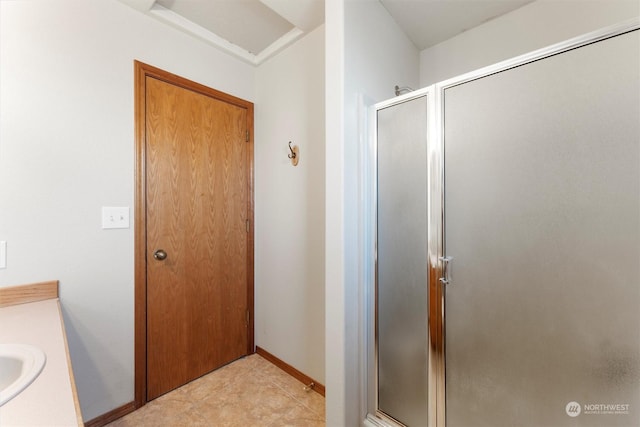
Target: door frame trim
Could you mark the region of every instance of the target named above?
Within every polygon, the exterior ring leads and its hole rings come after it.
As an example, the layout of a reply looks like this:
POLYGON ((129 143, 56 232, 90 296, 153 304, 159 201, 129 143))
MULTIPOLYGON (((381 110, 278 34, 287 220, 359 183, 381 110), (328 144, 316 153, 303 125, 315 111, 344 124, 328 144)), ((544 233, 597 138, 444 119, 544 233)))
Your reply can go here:
POLYGON ((253 153, 254 139, 253 135, 254 105, 250 102, 211 88, 144 63, 134 60, 134 97, 135 157, 134 258, 134 394, 135 409, 146 405, 147 361, 146 343, 147 339, 147 287, 146 236, 146 170, 145 166, 146 150, 146 105, 145 101, 146 91, 146 78, 150 77, 247 109, 247 129, 249 133, 247 155, 247 179, 248 191, 247 214, 249 225, 247 240, 247 307, 249 314, 247 333, 247 355, 255 352, 254 341, 254 157, 253 153))

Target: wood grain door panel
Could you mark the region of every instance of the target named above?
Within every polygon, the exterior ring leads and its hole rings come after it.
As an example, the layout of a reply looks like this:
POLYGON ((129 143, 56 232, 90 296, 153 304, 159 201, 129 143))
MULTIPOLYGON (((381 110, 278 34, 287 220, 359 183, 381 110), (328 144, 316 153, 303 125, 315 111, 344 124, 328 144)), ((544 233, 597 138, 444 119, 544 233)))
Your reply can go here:
POLYGON ((247 150, 247 109, 152 77, 146 77, 146 252, 147 274, 147 401, 246 354, 248 345, 247 301, 248 265, 248 237, 247 228, 249 197, 247 150), (162 248, 168 257, 161 261, 154 259, 153 253, 162 248))

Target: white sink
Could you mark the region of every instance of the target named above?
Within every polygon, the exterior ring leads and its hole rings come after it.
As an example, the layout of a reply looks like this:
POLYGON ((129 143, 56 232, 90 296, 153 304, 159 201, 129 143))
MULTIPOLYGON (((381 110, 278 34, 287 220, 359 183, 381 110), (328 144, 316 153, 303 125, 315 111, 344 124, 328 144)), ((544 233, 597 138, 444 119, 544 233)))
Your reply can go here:
POLYGON ((36 379, 43 369, 46 361, 46 355, 42 350, 32 345, 20 344, 6 344, 0 343, 0 407, 23 391, 36 379))

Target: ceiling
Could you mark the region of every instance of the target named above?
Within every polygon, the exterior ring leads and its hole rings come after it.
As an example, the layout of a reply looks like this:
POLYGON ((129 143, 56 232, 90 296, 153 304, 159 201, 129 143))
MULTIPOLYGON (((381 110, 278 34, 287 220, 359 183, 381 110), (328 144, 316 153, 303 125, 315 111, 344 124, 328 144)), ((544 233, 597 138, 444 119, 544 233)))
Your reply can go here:
MULTIPOLYGON (((324 22, 324 0, 119 0, 139 10, 193 35, 255 65, 259 64, 320 25, 324 22)), ((494 18, 516 9, 534 0, 379 0, 420 51, 494 18)))
POLYGON ((420 51, 437 44, 476 26, 521 7, 534 0, 380 0, 388 12, 403 29, 406 34, 420 51))

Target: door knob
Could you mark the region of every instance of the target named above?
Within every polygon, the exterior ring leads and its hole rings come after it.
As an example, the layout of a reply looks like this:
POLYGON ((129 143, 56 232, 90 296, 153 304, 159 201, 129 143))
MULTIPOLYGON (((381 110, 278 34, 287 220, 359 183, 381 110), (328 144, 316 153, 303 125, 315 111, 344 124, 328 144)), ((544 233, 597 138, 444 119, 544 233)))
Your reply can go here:
POLYGON ((167 254, 163 249, 159 249, 154 252, 153 257, 157 260, 161 261, 167 258, 167 254))

